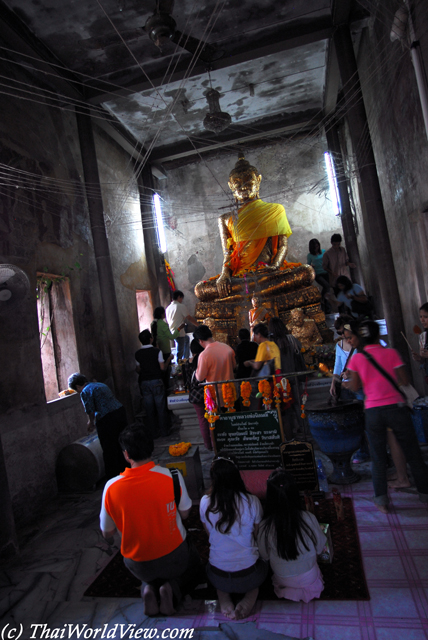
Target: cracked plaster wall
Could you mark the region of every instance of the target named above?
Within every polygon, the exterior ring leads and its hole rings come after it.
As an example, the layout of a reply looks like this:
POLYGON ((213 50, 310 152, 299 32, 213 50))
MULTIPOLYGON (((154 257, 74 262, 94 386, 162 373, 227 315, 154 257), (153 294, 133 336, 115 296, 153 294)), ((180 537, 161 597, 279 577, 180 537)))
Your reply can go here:
MULTIPOLYGON (((3 415, 0 426, 0 435, 14 518, 19 523, 31 520, 39 508, 56 492, 55 461, 61 448, 86 433, 86 418, 79 398, 57 400, 48 406, 45 399, 41 362, 36 300, 36 272, 46 272, 69 276, 80 369, 87 377, 112 384, 96 265, 83 183, 79 143, 74 115, 40 104, 0 96, 1 119, 0 126, 0 161, 11 182, 3 185, 0 195, 0 263, 11 263, 21 268, 29 277, 30 289, 21 305, 2 315, 2 362, 6 364, 0 370, 0 411, 3 415)), ((133 356, 137 346, 138 327, 134 287, 148 288, 141 224, 124 224, 139 217, 138 193, 133 182, 133 169, 128 156, 103 134, 95 132, 105 212, 113 219, 116 215, 121 224, 111 224, 109 240, 129 375, 129 382, 134 392, 136 408, 140 405, 133 356), (131 200, 123 199, 123 187, 118 199, 115 187, 118 183, 127 187, 131 200)), ((17 74, 14 67, 3 63, 1 73, 31 83, 32 77, 23 71, 17 74)), ((7 500, 2 500, 0 509, 7 508, 7 500)), ((11 522, 10 514, 4 520, 11 522)))

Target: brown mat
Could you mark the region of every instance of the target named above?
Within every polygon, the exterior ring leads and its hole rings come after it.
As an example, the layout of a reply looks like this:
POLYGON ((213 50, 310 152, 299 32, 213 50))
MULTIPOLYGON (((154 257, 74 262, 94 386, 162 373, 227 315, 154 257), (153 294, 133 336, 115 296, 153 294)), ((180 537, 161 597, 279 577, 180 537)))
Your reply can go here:
MULTIPOLYGON (((332 564, 319 564, 324 578, 325 588, 321 595, 321 600, 369 600, 370 598, 364 572, 353 505, 350 498, 343 498, 345 519, 338 522, 333 500, 327 499, 321 500, 316 509, 318 521, 330 524, 334 551, 334 557, 332 564)), ((117 553, 85 592, 84 596, 99 597, 140 597, 140 582, 125 568, 121 554, 117 553)), ((198 507, 193 507, 185 525, 197 548, 204 564, 208 561, 209 546, 208 537, 200 522, 198 507)), ((189 592, 194 599, 216 600, 216 590, 209 585, 207 587, 189 592)), ((260 589, 259 600, 277 600, 269 577, 260 589)))

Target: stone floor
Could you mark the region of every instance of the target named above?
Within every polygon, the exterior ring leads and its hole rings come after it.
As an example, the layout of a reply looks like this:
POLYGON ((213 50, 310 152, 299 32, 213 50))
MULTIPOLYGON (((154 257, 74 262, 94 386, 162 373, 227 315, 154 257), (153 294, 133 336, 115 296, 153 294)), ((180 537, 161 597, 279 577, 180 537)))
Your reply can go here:
MULTIPOLYGON (((220 614, 216 601, 186 601, 178 614, 171 618, 145 618, 139 595, 127 599, 87 598, 82 595, 98 572, 106 565, 115 549, 108 546, 99 533, 98 518, 102 488, 86 494, 60 495, 48 505, 37 521, 21 533, 21 557, 4 564, 0 572, 0 627, 2 640, 18 640, 19 624, 24 627, 22 638, 49 638, 48 630, 59 629, 57 637, 75 637, 66 624, 87 624, 85 638, 93 637, 89 629, 104 629, 105 637, 132 638, 132 629, 141 628, 152 631, 155 637, 162 637, 162 631, 170 628, 174 633, 163 637, 180 637, 179 630, 194 629, 193 638, 268 639, 289 637, 325 640, 428 640, 428 510, 419 501, 413 490, 391 493, 392 507, 390 515, 384 516, 373 506, 369 467, 366 463, 360 483, 341 488, 343 495, 353 497, 371 601, 366 602, 348 601, 314 601, 308 604, 287 602, 258 602, 252 615, 246 623, 231 623, 220 614), (46 623, 46 628, 29 626, 46 623), (120 629, 116 624, 132 625, 120 629)), ((205 478, 209 478, 209 468, 212 457, 199 442, 205 478)), ((161 455, 169 442, 157 440, 155 457, 161 455)))

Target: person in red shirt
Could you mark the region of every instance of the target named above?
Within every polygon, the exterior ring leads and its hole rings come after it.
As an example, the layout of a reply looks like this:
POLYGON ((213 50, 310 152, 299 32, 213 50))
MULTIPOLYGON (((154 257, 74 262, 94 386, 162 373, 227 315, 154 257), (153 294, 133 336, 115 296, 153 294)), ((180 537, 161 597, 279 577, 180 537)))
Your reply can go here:
POLYGON ((183 478, 179 473, 180 497, 177 505, 175 501, 173 480, 170 470, 156 465, 150 458, 154 448, 153 439, 141 425, 134 425, 122 431, 119 441, 125 458, 131 468, 107 482, 104 489, 100 517, 100 526, 103 537, 110 541, 117 530, 121 535, 121 551, 125 565, 134 575, 145 583, 142 593, 145 615, 155 615, 160 612, 164 615, 172 615, 182 596, 182 588, 196 577, 200 562, 198 553, 187 537, 182 521, 188 516, 192 503, 188 495, 183 478))

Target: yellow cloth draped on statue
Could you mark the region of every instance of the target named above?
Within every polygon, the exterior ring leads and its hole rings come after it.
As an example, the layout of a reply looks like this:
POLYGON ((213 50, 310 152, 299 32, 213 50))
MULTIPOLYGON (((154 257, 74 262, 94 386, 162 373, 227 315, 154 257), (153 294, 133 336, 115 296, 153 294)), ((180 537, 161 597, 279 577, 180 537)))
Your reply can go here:
MULTIPOLYGON (((278 236, 290 236, 292 232, 283 206, 279 204, 267 203, 258 199, 244 205, 238 211, 238 217, 237 222, 232 215, 226 223, 231 236, 228 241, 228 247, 232 251, 226 264, 232 270, 231 276, 239 276, 247 270, 257 268, 257 261, 266 244, 268 238, 272 238, 272 261, 277 252, 278 236)), ((296 267, 301 263, 287 263, 285 260, 282 269, 296 267)))

